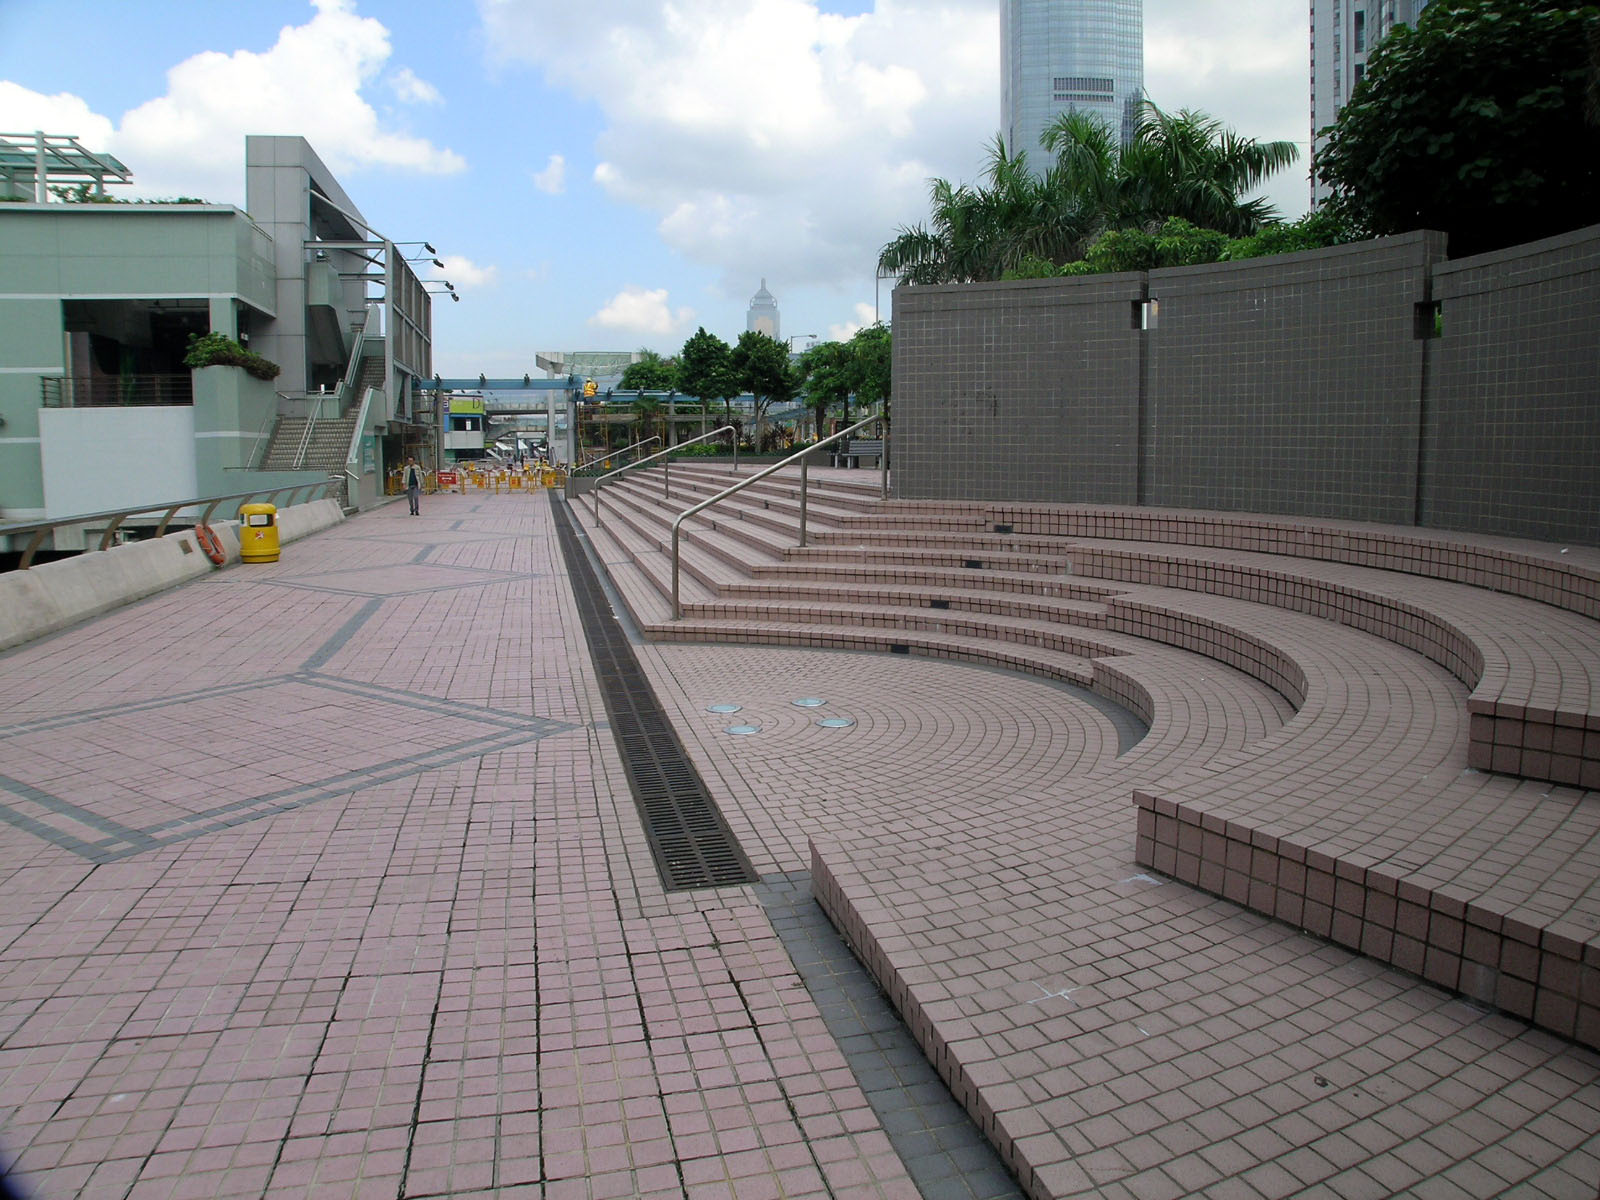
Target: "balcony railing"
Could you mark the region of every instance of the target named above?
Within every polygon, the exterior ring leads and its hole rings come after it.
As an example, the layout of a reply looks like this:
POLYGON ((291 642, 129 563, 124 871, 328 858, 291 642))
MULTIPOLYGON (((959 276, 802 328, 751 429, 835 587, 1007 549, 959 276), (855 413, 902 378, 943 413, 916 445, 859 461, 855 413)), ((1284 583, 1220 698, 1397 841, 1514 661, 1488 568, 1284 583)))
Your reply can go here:
POLYGON ((41 396, 44 407, 112 407, 154 405, 193 405, 193 375, 186 371, 181 373, 114 376, 109 375, 41 377, 41 396))

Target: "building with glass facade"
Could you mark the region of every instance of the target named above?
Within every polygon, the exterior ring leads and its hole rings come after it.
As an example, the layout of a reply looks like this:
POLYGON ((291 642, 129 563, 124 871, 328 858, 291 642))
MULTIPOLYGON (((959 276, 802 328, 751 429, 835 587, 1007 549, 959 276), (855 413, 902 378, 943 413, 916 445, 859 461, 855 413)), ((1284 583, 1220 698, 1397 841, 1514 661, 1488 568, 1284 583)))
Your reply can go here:
POLYGON ((1002 0, 1000 13, 1002 104, 1002 126, 1008 149, 1025 152, 1036 165, 1044 160, 1039 137, 1058 113, 1071 110, 1093 113, 1120 135, 1124 144, 1131 140, 1143 89, 1143 0, 1002 0))
MULTIPOLYGON (((1313 165, 1321 144, 1319 131, 1333 124, 1355 85, 1363 79, 1371 51, 1396 24, 1413 24, 1430 0, 1311 0, 1310 23, 1310 104, 1313 165)), ((1312 203, 1319 203, 1328 196, 1328 189, 1316 180, 1314 165, 1312 173, 1312 203)))

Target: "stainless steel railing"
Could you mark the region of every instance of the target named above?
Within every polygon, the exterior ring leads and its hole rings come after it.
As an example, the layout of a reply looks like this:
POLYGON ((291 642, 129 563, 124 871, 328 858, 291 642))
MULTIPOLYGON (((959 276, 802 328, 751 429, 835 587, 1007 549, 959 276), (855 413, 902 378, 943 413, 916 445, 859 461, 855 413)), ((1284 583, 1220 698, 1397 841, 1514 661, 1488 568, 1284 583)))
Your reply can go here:
MULTIPOLYGON (((758 481, 797 461, 801 463, 801 485, 799 527, 799 545, 804 547, 806 540, 807 491, 807 459, 813 452, 845 438, 869 425, 884 420, 880 414, 867 418, 739 481, 718 493, 699 502, 678 515, 674 520, 671 531, 672 579, 672 614, 674 621, 681 618, 680 584, 681 526, 687 519, 736 494, 758 481)), ((888 479, 889 431, 885 427, 881 457, 881 497, 888 498, 888 479)))
POLYGON ((0 524, 0 537, 29 536, 17 569, 28 570, 45 536, 57 528, 108 522, 100 537, 97 550, 106 550, 126 518, 140 514, 158 512, 163 514, 154 531, 154 537, 162 537, 179 510, 206 505, 195 525, 208 524, 219 505, 231 500, 246 502, 255 497, 264 497, 266 503, 276 503, 276 497, 288 493, 285 507, 296 502, 296 493, 305 491, 304 500, 309 500, 317 489, 324 492, 339 482, 339 477, 330 477, 318 481, 211 497, 200 497, 139 507, 110 510, 42 521, 0 524))
POLYGON ((657 460, 664 460, 664 495, 670 495, 670 456, 685 447, 712 439, 726 433, 734 433, 734 471, 738 468, 737 430, 733 425, 727 425, 678 443, 664 450, 595 478, 592 488, 594 499, 594 512, 597 523, 602 523, 600 509, 600 485, 604 480, 657 460))
POLYGON ((654 442, 659 442, 661 439, 659 435, 654 435, 619 450, 608 451, 570 470, 569 477, 608 459, 619 456, 654 442))

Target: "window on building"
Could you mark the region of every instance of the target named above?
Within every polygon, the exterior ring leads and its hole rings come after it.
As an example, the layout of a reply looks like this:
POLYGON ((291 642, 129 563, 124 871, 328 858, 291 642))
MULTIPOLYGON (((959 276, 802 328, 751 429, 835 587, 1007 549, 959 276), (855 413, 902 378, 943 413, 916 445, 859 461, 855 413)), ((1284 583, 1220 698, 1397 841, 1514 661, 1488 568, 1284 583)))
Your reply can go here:
POLYGON ((1365 27, 1365 11, 1357 9, 1353 14, 1353 48, 1355 53, 1364 53, 1366 48, 1365 27))

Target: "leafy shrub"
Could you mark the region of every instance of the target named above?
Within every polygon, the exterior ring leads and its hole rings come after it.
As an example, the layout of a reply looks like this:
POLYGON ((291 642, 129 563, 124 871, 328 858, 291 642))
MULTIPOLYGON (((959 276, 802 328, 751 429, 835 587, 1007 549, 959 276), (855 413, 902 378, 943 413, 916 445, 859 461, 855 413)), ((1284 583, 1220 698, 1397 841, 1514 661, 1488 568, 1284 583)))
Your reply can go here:
POLYGON ((187 352, 183 361, 185 366, 194 369, 215 365, 229 365, 239 367, 255 378, 270 382, 282 372, 279 366, 260 355, 248 350, 232 339, 219 332, 211 332, 204 335, 190 335, 187 352))

